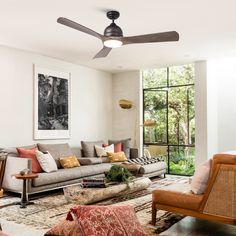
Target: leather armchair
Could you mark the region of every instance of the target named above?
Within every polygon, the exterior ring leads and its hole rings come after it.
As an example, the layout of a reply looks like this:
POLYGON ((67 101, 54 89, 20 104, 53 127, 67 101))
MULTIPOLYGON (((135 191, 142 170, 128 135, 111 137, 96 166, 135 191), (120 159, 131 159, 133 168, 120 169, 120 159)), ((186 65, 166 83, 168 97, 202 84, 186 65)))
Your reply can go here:
POLYGON ((208 183, 205 193, 201 195, 197 195, 192 193, 186 193, 173 191, 163 190, 164 189, 157 190, 152 191, 152 224, 155 225, 156 221, 156 214, 157 210, 163 210, 180 214, 224 223, 229 224, 236 225, 236 155, 222 154, 216 154, 213 158, 210 177, 208 183))

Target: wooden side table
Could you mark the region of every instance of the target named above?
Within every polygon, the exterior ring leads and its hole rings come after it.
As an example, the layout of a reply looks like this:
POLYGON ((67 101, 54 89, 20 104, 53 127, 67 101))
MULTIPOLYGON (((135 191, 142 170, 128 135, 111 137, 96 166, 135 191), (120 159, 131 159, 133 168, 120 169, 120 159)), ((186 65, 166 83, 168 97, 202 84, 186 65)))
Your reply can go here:
POLYGON ((23 180, 23 190, 21 196, 21 201, 19 202, 14 203, 17 205, 22 205, 19 207, 23 208, 26 208, 27 205, 34 204, 34 202, 30 202, 28 199, 28 195, 27 186, 28 182, 26 181, 34 179, 38 177, 38 174, 30 173, 28 174, 21 175, 19 174, 15 174, 13 175, 16 179, 23 180))

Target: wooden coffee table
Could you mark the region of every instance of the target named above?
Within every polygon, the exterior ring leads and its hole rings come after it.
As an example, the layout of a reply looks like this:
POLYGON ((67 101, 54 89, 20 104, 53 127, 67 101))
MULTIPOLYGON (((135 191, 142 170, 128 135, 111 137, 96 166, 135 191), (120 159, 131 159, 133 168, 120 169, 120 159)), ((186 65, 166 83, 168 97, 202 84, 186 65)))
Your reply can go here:
POLYGON ((123 183, 118 184, 114 185, 111 185, 105 188, 82 188, 82 184, 78 184, 69 186, 63 188, 65 197, 68 202, 72 202, 76 204, 79 204, 84 205, 93 203, 119 195, 124 195, 128 193, 139 191, 147 188, 151 185, 151 181, 150 179, 146 177, 141 177, 143 178, 136 178, 129 183, 129 187, 127 184, 123 183))
POLYGON ((28 174, 21 175, 19 174, 15 174, 13 175, 16 179, 23 180, 23 188, 21 196, 21 200, 22 201, 18 202, 13 203, 17 205, 22 205, 19 207, 23 208, 26 208, 27 204, 28 205, 34 204, 34 202, 30 202, 28 199, 28 195, 27 186, 28 182, 26 181, 34 179, 38 177, 38 174, 30 173, 28 174))

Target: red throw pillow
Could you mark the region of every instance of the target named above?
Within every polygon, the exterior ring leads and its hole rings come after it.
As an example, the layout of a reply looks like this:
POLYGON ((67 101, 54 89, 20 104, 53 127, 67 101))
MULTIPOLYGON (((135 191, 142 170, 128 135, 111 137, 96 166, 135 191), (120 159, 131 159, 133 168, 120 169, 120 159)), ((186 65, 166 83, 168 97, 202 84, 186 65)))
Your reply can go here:
POLYGON ((32 161, 32 172, 37 173, 38 173, 42 172, 42 169, 36 157, 36 152, 37 148, 30 149, 18 148, 17 147, 17 151, 20 157, 25 158, 30 158, 32 161))
POLYGON ((80 236, 82 235, 81 232, 79 225, 77 221, 71 221, 63 220, 58 224, 54 226, 48 231, 43 235, 46 236, 80 236))
POLYGON ((67 219, 72 221, 75 217, 78 220, 81 230, 82 235, 108 235, 119 236, 123 235, 136 236, 147 236, 137 218, 135 214, 134 210, 132 206, 96 206, 98 205, 91 206, 79 205, 79 206, 72 208, 68 214, 67 219))
POLYGON ((115 143, 114 146, 114 152, 116 153, 117 152, 121 152, 122 150, 122 143, 115 143))

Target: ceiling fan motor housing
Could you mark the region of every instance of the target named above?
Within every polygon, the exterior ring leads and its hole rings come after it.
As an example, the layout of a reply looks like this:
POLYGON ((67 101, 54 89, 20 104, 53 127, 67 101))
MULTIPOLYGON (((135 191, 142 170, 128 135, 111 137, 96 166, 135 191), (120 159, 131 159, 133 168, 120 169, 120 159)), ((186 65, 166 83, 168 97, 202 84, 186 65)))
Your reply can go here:
POLYGON ((116 23, 111 23, 104 31, 104 36, 109 37, 122 37, 123 35, 123 33, 120 27, 115 24, 116 23))

